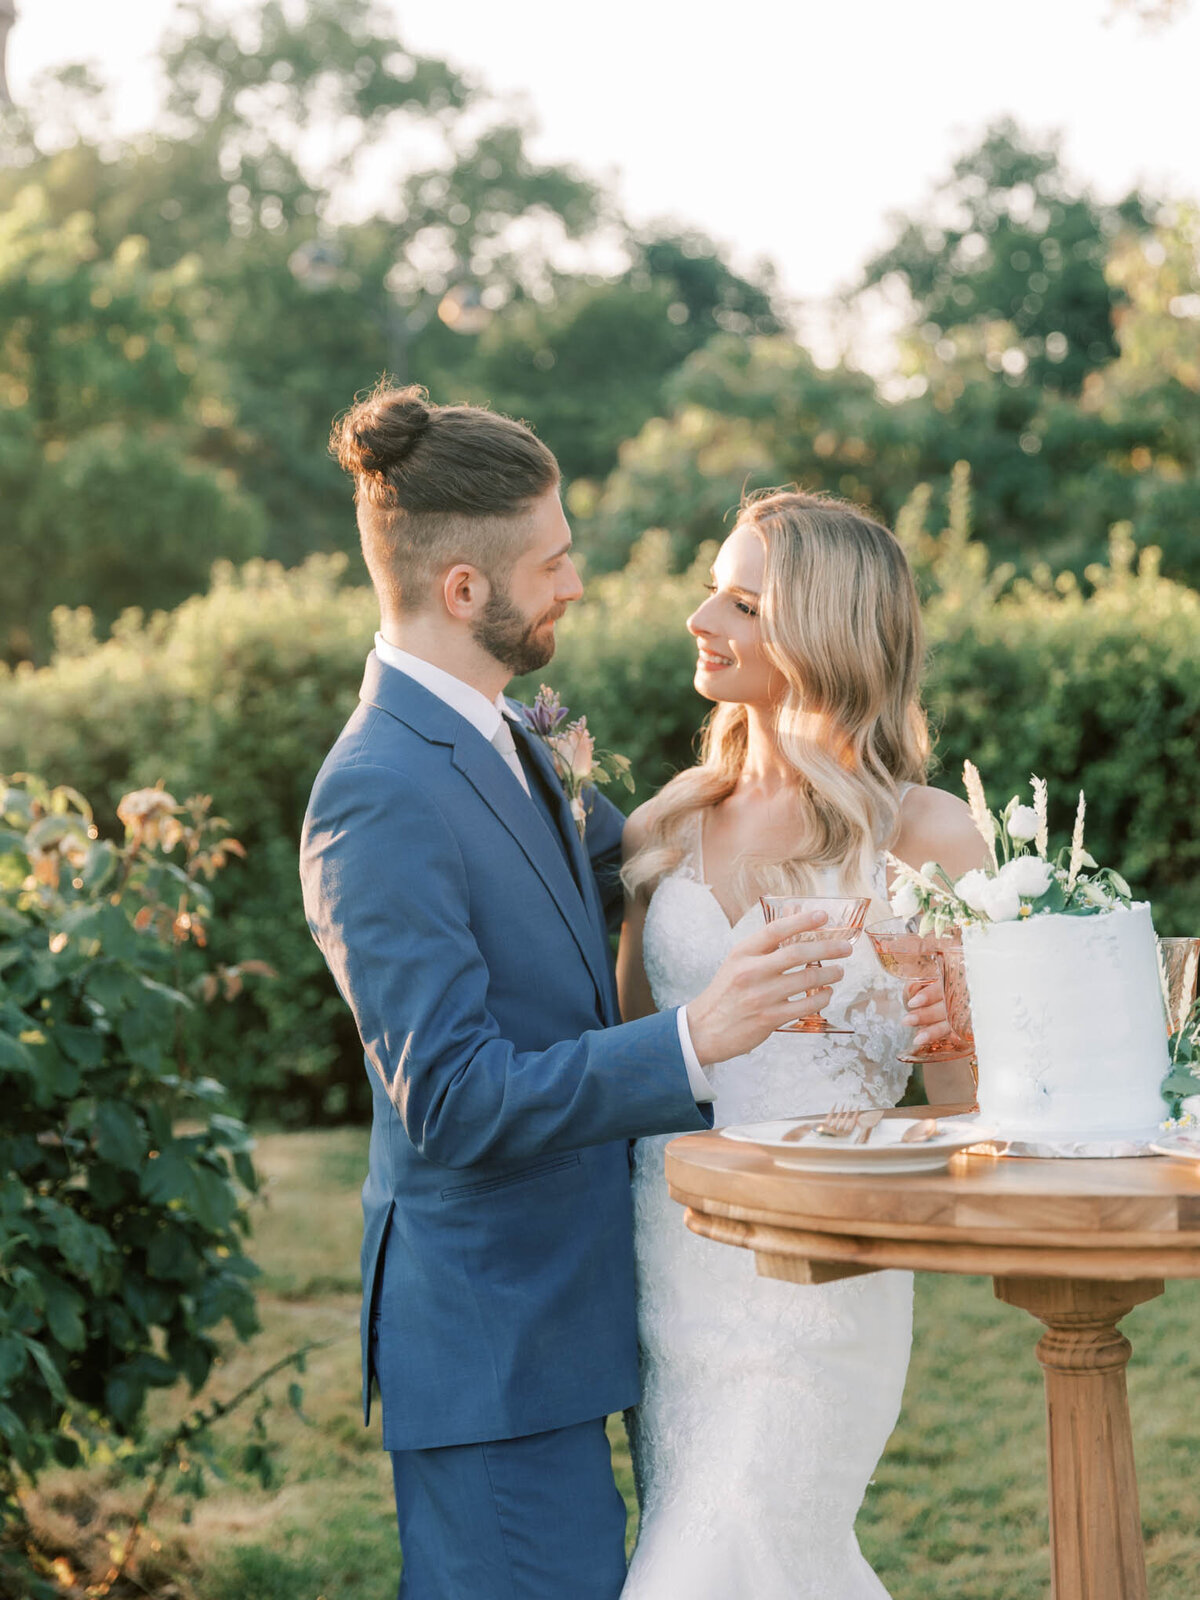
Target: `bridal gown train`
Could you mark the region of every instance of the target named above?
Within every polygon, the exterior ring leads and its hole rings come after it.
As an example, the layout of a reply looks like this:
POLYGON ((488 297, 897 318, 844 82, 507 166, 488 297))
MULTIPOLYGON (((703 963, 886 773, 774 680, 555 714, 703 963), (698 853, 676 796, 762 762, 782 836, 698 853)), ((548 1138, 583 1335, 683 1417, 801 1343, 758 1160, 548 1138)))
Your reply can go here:
MULTIPOLYGON (((887 1592, 860 1552, 853 1525, 871 1476, 898 1416, 911 1342, 912 1277, 890 1271, 809 1287, 757 1277, 752 1253, 689 1233, 680 1206, 668 1198, 663 1173, 664 1136, 640 1140, 635 1147, 634 1194, 643 1398, 630 1428, 642 1511, 640 1533, 621 1600, 880 1600, 887 1592)), ((852 1036, 773 1035, 753 1052, 713 1068, 716 1126, 827 1110, 840 1101, 863 1107, 895 1104, 909 1071, 894 1056, 912 1036, 902 1025, 902 990, 882 974, 865 935, 855 945, 825 1016, 855 1028, 852 1036)), ((763 923, 757 905, 732 928, 697 866, 684 866, 660 881, 647 910, 645 967, 657 1008, 675 1007, 696 997, 734 945, 763 923)), ((882 859, 876 865, 868 922, 888 915, 882 859)))

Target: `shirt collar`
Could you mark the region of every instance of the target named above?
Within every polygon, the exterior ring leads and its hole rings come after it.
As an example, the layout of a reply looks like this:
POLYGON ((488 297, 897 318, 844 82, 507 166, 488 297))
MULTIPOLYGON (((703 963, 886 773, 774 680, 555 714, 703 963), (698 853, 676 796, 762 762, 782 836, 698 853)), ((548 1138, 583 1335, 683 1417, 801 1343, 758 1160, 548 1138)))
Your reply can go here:
POLYGON ((503 694, 498 695, 494 702, 466 682, 426 660, 392 645, 377 632, 374 639, 375 653, 384 664, 407 675, 469 721, 489 743, 494 738, 505 712, 503 694))

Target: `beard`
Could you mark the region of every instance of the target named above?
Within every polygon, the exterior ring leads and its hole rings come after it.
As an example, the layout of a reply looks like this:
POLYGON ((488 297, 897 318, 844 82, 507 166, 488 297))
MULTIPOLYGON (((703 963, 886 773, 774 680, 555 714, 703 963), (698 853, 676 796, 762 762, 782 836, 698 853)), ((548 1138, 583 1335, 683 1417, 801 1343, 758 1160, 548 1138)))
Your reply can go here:
POLYGON ((494 582, 491 593, 480 618, 471 625, 472 637, 489 655, 516 676, 539 670, 552 659, 555 649, 553 625, 565 608, 556 607, 531 621, 516 604, 506 588, 494 582))

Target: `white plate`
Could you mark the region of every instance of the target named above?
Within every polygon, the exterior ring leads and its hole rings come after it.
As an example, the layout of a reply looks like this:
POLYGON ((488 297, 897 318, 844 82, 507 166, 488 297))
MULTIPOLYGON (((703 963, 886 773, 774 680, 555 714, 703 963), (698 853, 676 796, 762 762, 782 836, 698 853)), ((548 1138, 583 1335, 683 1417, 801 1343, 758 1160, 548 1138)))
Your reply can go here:
POLYGON ((1169 1156, 1178 1159, 1191 1160, 1200 1162, 1200 1129, 1164 1133, 1149 1147, 1157 1154, 1169 1156))
POLYGON ((841 1173, 910 1173, 934 1171, 945 1167, 955 1153, 992 1138, 990 1131, 970 1117, 939 1119, 939 1133, 928 1141, 901 1144, 901 1135, 919 1119, 896 1118, 883 1120, 876 1126, 867 1145, 856 1145, 845 1139, 833 1139, 813 1132, 821 1117, 813 1117, 734 1125, 719 1130, 726 1138, 767 1148, 776 1164, 814 1172, 841 1173), (810 1130, 801 1140, 784 1142, 784 1133, 806 1123, 810 1130))

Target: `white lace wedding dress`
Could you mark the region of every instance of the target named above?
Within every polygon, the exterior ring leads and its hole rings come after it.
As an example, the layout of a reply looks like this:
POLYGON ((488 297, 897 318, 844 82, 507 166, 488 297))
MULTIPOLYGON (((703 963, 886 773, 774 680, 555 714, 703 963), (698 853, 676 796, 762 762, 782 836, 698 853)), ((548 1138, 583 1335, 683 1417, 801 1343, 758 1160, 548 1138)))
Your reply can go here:
MULTIPOLYGON (((878 1600, 887 1592, 859 1551, 853 1525, 870 1478, 898 1416, 911 1342, 912 1274, 889 1271, 811 1287, 758 1278, 751 1253, 690 1234, 680 1207, 667 1196, 663 1172, 664 1136, 637 1142, 633 1185, 644 1399, 630 1422, 642 1523, 622 1600, 878 1600)), ((753 1052, 713 1068, 716 1126, 827 1110, 837 1102, 878 1107, 896 1103, 909 1071, 894 1055, 912 1036, 902 1025, 902 989, 883 974, 862 936, 826 1010, 829 1021, 848 1021, 855 1034, 821 1037, 775 1034, 753 1052)), ((648 907, 644 944, 646 972, 659 1009, 685 1004, 705 987, 732 946, 762 924, 757 905, 732 928, 696 865, 680 868, 660 882, 648 907)), ((888 915, 881 858, 867 921, 888 915)))

